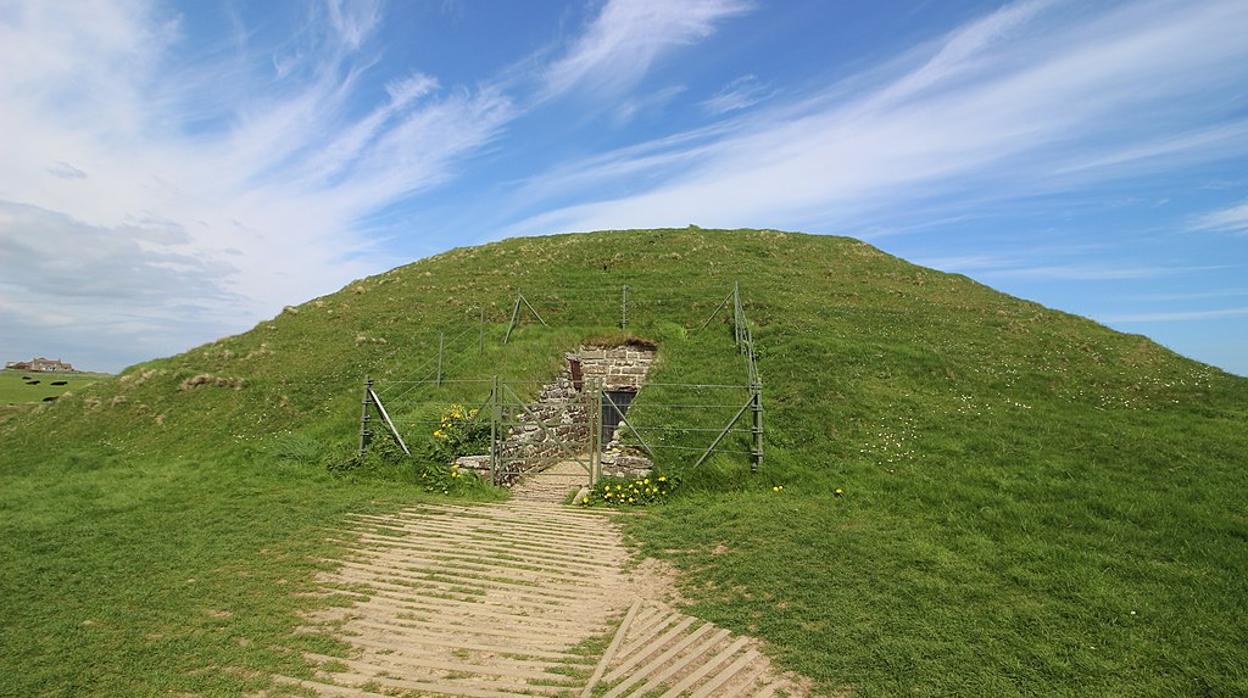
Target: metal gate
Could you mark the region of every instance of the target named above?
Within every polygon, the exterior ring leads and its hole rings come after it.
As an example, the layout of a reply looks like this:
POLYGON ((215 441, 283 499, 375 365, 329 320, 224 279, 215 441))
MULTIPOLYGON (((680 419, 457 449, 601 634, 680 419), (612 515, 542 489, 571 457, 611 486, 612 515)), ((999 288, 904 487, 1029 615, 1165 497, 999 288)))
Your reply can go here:
POLYGON ((601 447, 602 411, 600 391, 582 391, 575 399, 554 403, 526 402, 517 392, 517 384, 495 380, 491 392, 491 478, 495 485, 511 485, 523 477, 560 463, 575 462, 584 472, 586 485, 592 485, 598 478, 597 450, 601 447))

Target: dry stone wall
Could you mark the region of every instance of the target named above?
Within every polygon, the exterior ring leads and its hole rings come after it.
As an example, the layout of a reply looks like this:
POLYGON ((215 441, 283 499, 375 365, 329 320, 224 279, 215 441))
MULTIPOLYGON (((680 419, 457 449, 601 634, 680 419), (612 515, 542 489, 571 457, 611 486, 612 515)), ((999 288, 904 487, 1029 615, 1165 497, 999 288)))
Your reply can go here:
MULTIPOLYGON (((650 347, 631 344, 617 347, 583 346, 578 351, 565 354, 565 361, 554 381, 543 386, 536 399, 516 416, 516 426, 509 429, 500 446, 500 478, 509 485, 522 471, 556 459, 570 459, 589 452, 590 411, 596 406, 594 387, 600 385, 607 391, 638 391, 644 384, 645 378, 655 358, 655 350, 650 347)), ((618 476, 644 476, 650 472, 653 464, 638 450, 621 444, 618 428, 603 449, 601 460, 604 474, 618 476)), ((460 468, 487 474, 489 466, 489 456, 465 456, 456 461, 460 468)))
POLYGON ((579 352, 567 355, 569 368, 573 370, 578 361, 583 380, 596 379, 602 381, 604 390, 639 390, 642 386, 655 357, 655 351, 650 348, 633 345, 626 345, 618 347, 583 347, 579 352))

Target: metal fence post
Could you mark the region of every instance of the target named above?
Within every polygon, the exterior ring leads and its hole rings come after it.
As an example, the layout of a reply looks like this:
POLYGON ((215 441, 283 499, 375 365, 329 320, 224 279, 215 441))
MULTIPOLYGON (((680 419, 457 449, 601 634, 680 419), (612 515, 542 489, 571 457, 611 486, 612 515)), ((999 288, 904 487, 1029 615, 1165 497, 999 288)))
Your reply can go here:
POLYGON ((715 309, 699 327, 697 331, 703 331, 717 315, 721 309, 725 308, 728 302, 734 298, 734 292, 730 292, 716 307, 715 309))
POLYGON ((751 384, 752 402, 751 406, 752 416, 752 423, 751 430, 752 434, 751 463, 750 469, 751 473, 757 473, 763 458, 763 422, 762 389, 761 382, 754 380, 751 384))
POLYGON ((594 396, 592 412, 590 419, 591 434, 590 438, 593 468, 596 472, 596 476, 591 472, 591 486, 596 480, 601 478, 601 455, 604 445, 602 441, 602 401, 604 385, 602 379, 596 379, 594 383, 594 396))
POLYGON ((371 377, 365 377, 365 388, 363 396, 360 426, 359 443, 358 455, 362 458, 365 454, 371 433, 368 427, 370 418, 369 409, 371 400, 373 381, 371 377))
POLYGON ((518 319, 521 301, 521 293, 517 290, 517 295, 513 306, 513 310, 507 331, 504 337, 503 343, 507 344, 518 319))
POLYGON ((742 308, 740 300, 739 287, 739 282, 734 282, 733 293, 734 317, 733 321, 734 327, 734 341, 736 342, 739 353, 742 348, 742 308))
POLYGON ((498 375, 493 375, 490 400, 491 422, 490 476, 491 484, 498 486, 498 469, 501 411, 499 397, 499 388, 498 375))
POLYGON ((444 333, 439 332, 439 346, 437 360, 436 379, 435 386, 440 387, 442 382, 442 372, 444 348, 444 333))

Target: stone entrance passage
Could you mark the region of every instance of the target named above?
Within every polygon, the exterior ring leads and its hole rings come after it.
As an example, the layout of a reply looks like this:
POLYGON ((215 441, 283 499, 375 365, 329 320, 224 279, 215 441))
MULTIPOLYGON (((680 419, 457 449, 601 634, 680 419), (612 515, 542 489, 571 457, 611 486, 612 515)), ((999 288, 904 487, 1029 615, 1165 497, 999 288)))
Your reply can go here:
MULTIPOLYGON (((557 466, 566 471, 568 462, 581 463, 579 478, 574 472, 567 474, 569 490, 574 491, 598 475, 645 477, 654 464, 641 452, 620 442, 621 430, 628 406, 643 387, 656 353, 656 346, 642 339, 618 346, 587 345, 566 354, 560 371, 553 381, 540 387, 536 401, 506 406, 506 428, 499 436, 494 466, 497 472, 494 480, 500 484, 513 485, 529 475, 557 466), (602 469, 591 477, 592 462, 602 469), (599 453, 590 455, 595 447, 599 453)), ((485 454, 458 458, 459 469, 489 475, 492 456, 485 454)))
POLYGON ((640 450, 625 446, 621 442, 621 423, 632 401, 644 386, 646 377, 655 359, 656 347, 648 343, 635 343, 614 347, 583 347, 577 355, 568 355, 569 363, 579 359, 580 370, 586 381, 598 383, 602 388, 602 423, 600 464, 604 475, 627 477, 644 477, 650 474, 653 464, 640 450))

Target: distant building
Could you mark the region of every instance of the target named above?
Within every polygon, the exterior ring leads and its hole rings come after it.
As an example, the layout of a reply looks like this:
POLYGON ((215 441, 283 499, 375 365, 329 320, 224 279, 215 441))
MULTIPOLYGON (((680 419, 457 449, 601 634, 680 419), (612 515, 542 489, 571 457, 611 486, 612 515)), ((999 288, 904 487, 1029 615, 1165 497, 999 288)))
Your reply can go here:
POLYGON ((37 357, 28 361, 14 361, 6 362, 5 368, 35 372, 73 372, 75 370, 71 364, 58 359, 54 360, 41 357, 37 357))

